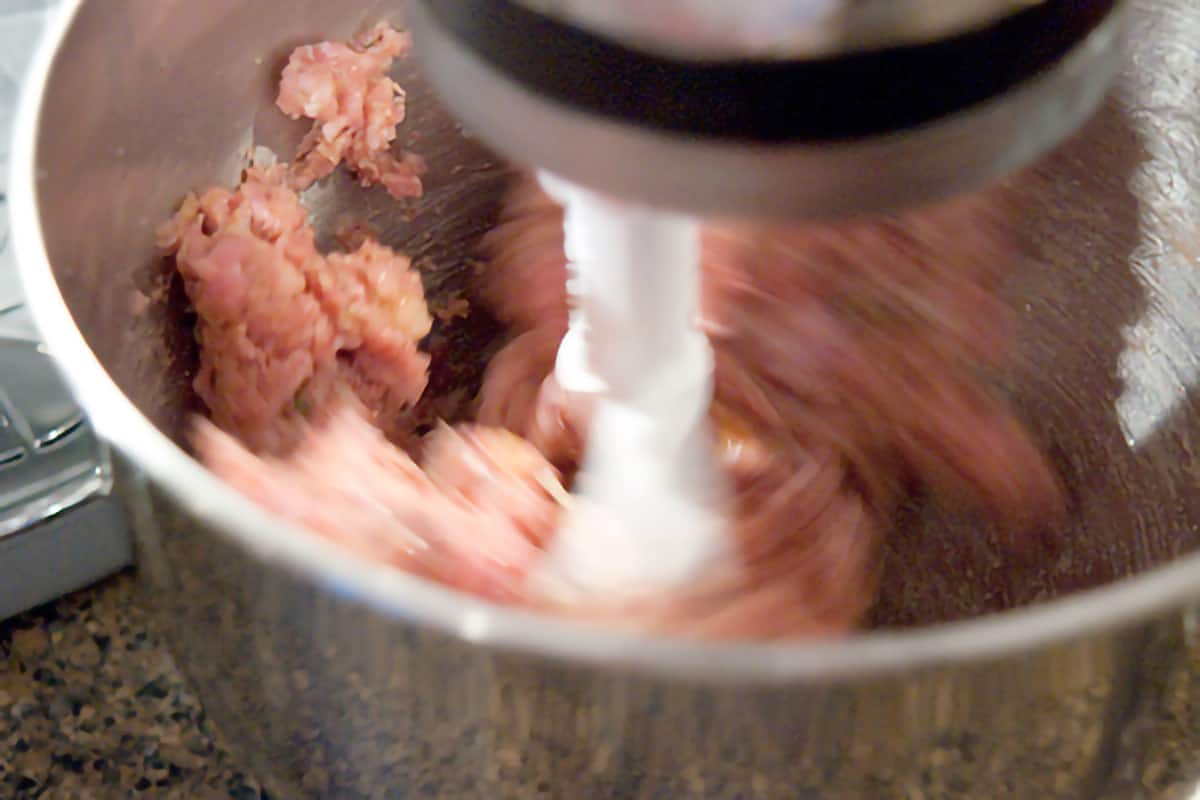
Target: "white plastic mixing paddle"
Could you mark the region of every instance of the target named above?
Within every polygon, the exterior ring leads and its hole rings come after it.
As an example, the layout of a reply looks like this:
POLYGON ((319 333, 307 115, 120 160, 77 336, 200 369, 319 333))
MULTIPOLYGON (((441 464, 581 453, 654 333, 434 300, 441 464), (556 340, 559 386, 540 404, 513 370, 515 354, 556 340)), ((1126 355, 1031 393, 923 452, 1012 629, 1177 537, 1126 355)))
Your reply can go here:
POLYGON ((564 588, 608 597, 651 593, 689 583, 724 561, 733 549, 724 512, 729 495, 715 462, 707 415, 713 392, 713 355, 706 337, 695 326, 700 276, 698 227, 695 221, 617 202, 544 175, 543 186, 566 206, 565 237, 569 268, 568 289, 574 301, 569 330, 559 350, 555 375, 565 391, 594 395, 594 409, 586 453, 576 490, 577 501, 550 549, 547 572, 566 581, 564 588))

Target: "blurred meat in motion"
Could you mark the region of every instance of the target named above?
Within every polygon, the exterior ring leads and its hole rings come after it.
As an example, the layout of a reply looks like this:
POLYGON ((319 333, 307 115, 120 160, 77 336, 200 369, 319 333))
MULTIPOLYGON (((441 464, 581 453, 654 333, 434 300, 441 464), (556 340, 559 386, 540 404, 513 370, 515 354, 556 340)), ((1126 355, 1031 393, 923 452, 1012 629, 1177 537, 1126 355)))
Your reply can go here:
POLYGON ((349 45, 323 44, 297 49, 283 75, 279 108, 316 121, 294 165, 247 169, 239 186, 190 195, 158 235, 163 252, 172 257, 195 311, 201 361, 194 385, 210 416, 195 428, 195 452, 214 472, 270 511, 365 556, 487 599, 639 631, 701 637, 770 639, 845 634, 861 623, 877 592, 883 542, 901 503, 915 490, 970 505, 1001 523, 1015 552, 1026 549, 1063 508, 1058 483, 1041 452, 989 381, 1010 359, 1011 319, 997 292, 1017 249, 1009 228, 1017 213, 999 190, 887 218, 814 225, 713 224, 704 228, 701 324, 715 350, 714 455, 731 479, 738 557, 672 595, 566 603, 547 590, 538 570, 545 548, 577 502, 568 493, 586 445, 588 404, 562 390, 552 375, 569 314, 561 210, 528 175, 515 183, 481 249, 488 263, 477 292, 509 330, 509 340, 488 365, 474 423, 418 434, 410 410, 427 390, 430 358, 419 346, 433 325, 420 278, 407 257, 380 244, 362 224, 343 238, 344 252, 321 254, 297 190, 326 176, 342 161, 366 183, 381 183, 399 198, 421 193, 415 162, 390 150, 404 112, 402 91, 385 76, 391 61, 408 50, 404 35, 380 26, 349 45))
POLYGON ((197 454, 209 468, 270 511, 367 557, 502 604, 524 602, 524 579, 536 561, 545 538, 556 528, 562 490, 552 467, 528 443, 504 431, 440 428, 430 436, 423 466, 387 440, 355 399, 342 395, 324 420, 312 424, 299 447, 285 457, 260 457, 206 420, 199 421, 194 437, 197 454))
MULTIPOLYGON (((1010 313, 996 293, 1017 247, 1009 229, 1016 212, 998 190, 887 218, 818 225, 712 224, 703 233, 704 294, 701 320, 718 356, 713 416, 722 452, 737 489, 737 518, 745 568, 738 579, 708 588, 665 615, 674 629, 686 628, 684 617, 705 634, 730 633, 758 637, 845 629, 857 623, 872 601, 878 576, 880 538, 909 489, 924 489, 952 502, 968 502, 997 519, 1015 548, 1028 548, 1063 509, 1058 483, 1043 455, 1004 402, 988 385, 989 371, 1004 367, 1010 354, 1010 313)), ((569 477, 578 465, 588 421, 584 401, 566 397, 553 378, 553 352, 563 334, 568 305, 560 214, 531 176, 514 186, 499 223, 483 242, 490 261, 480 292, 515 333, 489 367, 478 410, 481 423, 506 426, 532 441, 569 477)))

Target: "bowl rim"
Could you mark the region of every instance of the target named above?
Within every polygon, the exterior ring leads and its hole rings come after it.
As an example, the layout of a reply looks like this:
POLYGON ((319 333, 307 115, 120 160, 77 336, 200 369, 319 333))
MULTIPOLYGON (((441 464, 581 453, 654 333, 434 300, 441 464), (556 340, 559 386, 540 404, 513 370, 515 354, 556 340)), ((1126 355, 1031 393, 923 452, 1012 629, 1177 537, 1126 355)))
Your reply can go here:
POLYGON ((578 667, 617 669, 653 676, 703 682, 777 685, 870 679, 909 670, 961 666, 1002 658, 1013 659, 1089 636, 1112 634, 1179 610, 1200 599, 1200 554, 1185 556, 1135 576, 1043 603, 971 619, 900 631, 869 631, 847 637, 789 643, 707 642, 602 629, 533 612, 499 607, 356 555, 266 511, 209 472, 150 422, 117 387, 76 326, 49 265, 38 209, 37 140, 45 90, 61 46, 85 0, 63 0, 50 15, 20 96, 11 154, 9 193, 12 237, 19 276, 42 339, 101 436, 160 487, 194 519, 266 564, 404 623, 435 630, 475 646, 552 660, 578 667))

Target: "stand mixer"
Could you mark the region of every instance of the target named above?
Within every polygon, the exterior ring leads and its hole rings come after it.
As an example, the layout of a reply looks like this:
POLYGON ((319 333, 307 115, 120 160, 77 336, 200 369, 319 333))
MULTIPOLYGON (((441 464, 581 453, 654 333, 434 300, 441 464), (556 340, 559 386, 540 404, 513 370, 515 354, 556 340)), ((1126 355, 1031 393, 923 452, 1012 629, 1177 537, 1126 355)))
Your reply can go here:
POLYGON ((592 3, 545 0, 423 0, 412 5, 410 21, 418 57, 448 108, 497 151, 539 171, 545 189, 566 207, 565 236, 573 313, 554 373, 561 387, 592 408, 589 451, 577 486, 583 501, 558 537, 550 559, 567 581, 608 592, 680 586, 720 564, 731 548, 723 513, 726 495, 716 468, 705 418, 712 396, 713 358, 705 338, 693 325, 699 291, 701 217, 812 219, 892 211, 974 188, 1027 164, 1067 136, 1093 112, 1118 70, 1124 3, 1114 0, 1024 2, 992 0, 948 4, 934 0, 760 0, 735 6, 715 0, 592 3))
MULTIPOLYGON (((1113 11, 1099 47, 1072 50, 1093 68, 1051 70, 1034 80, 1091 86, 1098 97, 1119 55, 1111 49, 1130 10, 1129 60, 1102 109, 1081 134, 1011 180, 1029 267, 1006 298, 1019 318, 1020 369, 1010 389, 1024 416, 1055 446, 1052 455, 1072 492, 1064 556, 1008 568, 970 519, 892 538, 904 550, 883 588, 887 614, 869 629, 831 641, 697 642, 595 629, 553 615, 522 614, 357 556, 287 523, 223 483, 189 455, 185 427, 196 406, 189 385, 189 328, 183 307, 133 319, 128 295, 143 279, 162 273, 153 229, 185 188, 235 181, 261 118, 273 108, 280 61, 298 43, 346 39, 392 12, 416 32, 421 56, 432 66, 441 29, 421 25, 430 11, 392 0, 68 0, 31 69, 13 151, 11 235, 31 310, 98 434, 113 444, 115 490, 138 537, 139 580, 147 603, 205 706, 205 714, 279 797, 419 796, 1132 798, 1172 783, 1192 789, 1192 747, 1162 737, 1157 721, 1193 728, 1196 607, 1200 601, 1200 273, 1196 272, 1200 7, 1178 0, 1138 0, 1113 11), (1163 744, 1173 767, 1142 758, 1163 744)), ((937 174, 963 177, 965 163, 1001 172, 978 148, 1044 130, 1075 91, 1043 93, 1044 104, 1029 103, 1032 83, 971 111, 888 135, 795 148, 740 144, 750 170, 723 174, 722 193, 690 198, 722 213, 768 216, 732 192, 792 163, 790 182, 779 176, 778 198, 826 190, 829 215, 882 202, 884 189, 928 189, 937 174), (884 181, 885 172, 921 176, 926 182, 884 181), (859 196, 820 176, 837 173, 859 196)), ((339 225, 338 213, 379 220, 389 244, 435 265, 441 299, 478 278, 475 244, 494 227, 511 173, 492 151, 465 137, 440 105, 429 101, 427 69, 400 62, 394 79, 410 93, 409 133, 429 158, 428 197, 410 223, 385 194, 365 192, 347 176, 338 185, 347 203, 317 209, 327 229, 339 225)), ((637 206, 601 179, 637 182, 637 171, 721 184, 692 162, 644 159, 636 164, 582 148, 602 135, 667 142, 657 152, 685 155, 697 148, 736 157, 738 148, 582 116, 573 140, 521 113, 542 106, 548 119, 560 107, 539 97, 507 110, 489 83, 461 86, 454 106, 462 114, 509 113, 509 148, 523 147, 525 163, 637 206), (546 163, 552 148, 573 149, 587 157, 570 169, 546 163)), ((495 322, 460 352, 474 371, 486 360, 495 322)), ((505 114, 469 127, 499 144, 505 114)), ((455 71, 433 69, 451 103, 455 71)), ((642 181, 657 192, 676 188, 671 182, 642 181)))

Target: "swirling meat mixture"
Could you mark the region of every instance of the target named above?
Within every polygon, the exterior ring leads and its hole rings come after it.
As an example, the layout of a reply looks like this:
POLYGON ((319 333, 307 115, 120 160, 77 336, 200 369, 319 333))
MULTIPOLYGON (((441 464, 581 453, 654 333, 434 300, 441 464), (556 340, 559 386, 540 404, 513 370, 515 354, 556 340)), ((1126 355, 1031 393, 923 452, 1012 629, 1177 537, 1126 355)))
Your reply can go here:
POLYGON ((442 426, 419 440, 409 411, 426 388, 429 358, 417 345, 432 326, 419 276, 406 258, 367 236, 348 252, 320 254, 298 192, 342 163, 367 183, 381 183, 398 198, 420 195, 420 159, 390 151, 403 115, 403 92, 386 76, 389 65, 408 48, 404 36, 380 26, 350 45, 323 44, 297 49, 284 72, 278 105, 287 114, 312 118, 315 126, 291 166, 248 169, 238 188, 191 195, 159 234, 163 251, 173 256, 196 313, 201 362, 194 384, 210 415, 196 427, 195 452, 211 469, 269 510, 371 557, 499 603, 524 605, 644 630, 708 637, 780 638, 847 632, 859 623, 874 598, 884 533, 904 497, 916 488, 971 502, 1007 525, 1013 545, 1062 509, 1055 478, 1035 445, 982 376, 1007 358, 1009 319, 994 290, 1012 250, 1003 225, 1011 213, 992 198, 971 198, 889 219, 819 227, 711 226, 704 231, 702 321, 717 353, 717 389, 712 411, 722 461, 737 489, 734 513, 742 558, 685 593, 625 607, 616 604, 552 609, 527 579, 572 502, 566 489, 583 453, 588 409, 557 387, 551 373, 568 312, 560 208, 528 177, 517 182, 506 197, 500 221, 482 242, 488 264, 477 293, 509 327, 510 339, 488 368, 473 425, 442 426))

